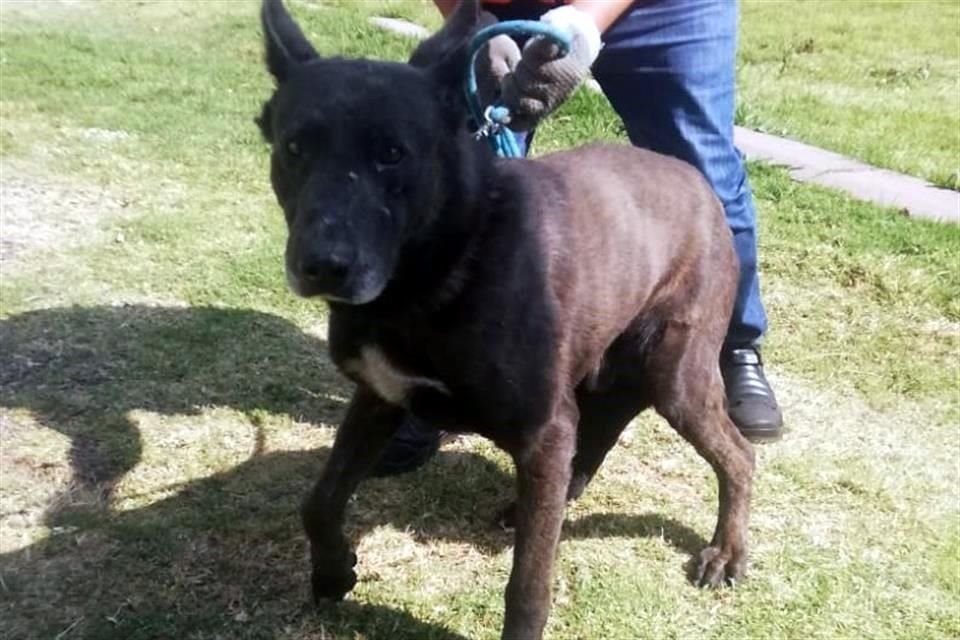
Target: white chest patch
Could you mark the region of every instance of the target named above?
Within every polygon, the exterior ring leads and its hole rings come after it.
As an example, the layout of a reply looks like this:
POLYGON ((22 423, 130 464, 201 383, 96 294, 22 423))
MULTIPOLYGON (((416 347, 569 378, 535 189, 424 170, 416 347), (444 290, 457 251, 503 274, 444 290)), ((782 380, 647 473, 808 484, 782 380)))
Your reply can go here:
POLYGON ((391 363, 380 349, 375 346, 366 346, 361 349, 360 358, 347 361, 344 365, 345 370, 361 378, 386 402, 396 405, 404 405, 413 389, 420 387, 428 387, 449 395, 447 387, 440 381, 424 377, 412 375, 399 370, 391 363))

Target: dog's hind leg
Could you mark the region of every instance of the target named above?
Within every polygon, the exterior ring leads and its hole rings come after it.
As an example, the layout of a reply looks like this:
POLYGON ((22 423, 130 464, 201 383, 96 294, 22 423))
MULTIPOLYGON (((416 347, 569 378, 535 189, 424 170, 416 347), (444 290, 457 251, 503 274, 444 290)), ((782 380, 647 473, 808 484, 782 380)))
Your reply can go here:
POLYGON ((540 640, 550 607, 554 562, 564 515, 574 449, 577 409, 573 400, 566 400, 557 410, 551 421, 534 432, 519 449, 511 451, 517 470, 516 532, 513 565, 507 589, 503 640, 540 640))
POLYGON ((599 468, 610 449, 616 444, 620 435, 631 420, 650 404, 646 393, 630 388, 618 387, 613 389, 593 390, 580 390, 577 395, 580 418, 577 434, 577 446, 567 498, 571 501, 578 499, 599 468))
POLYGON ((301 512, 304 526, 310 542, 312 573, 312 591, 315 599, 327 598, 339 600, 355 586, 356 576, 354 569, 356 558, 343 531, 345 505, 360 482, 375 465, 404 416, 404 409, 384 402, 370 390, 362 386, 355 391, 344 420, 337 432, 333 447, 320 478, 303 504, 301 512))
MULTIPOLYGON (((577 432, 577 447, 572 463, 572 471, 567 492, 567 502, 578 499, 599 468, 608 452, 616 443, 620 434, 633 418, 650 405, 647 393, 625 388, 598 390, 578 390, 577 403, 580 416, 577 432)), ((502 528, 511 529, 516 525, 516 502, 511 502, 498 513, 497 521, 502 528)))
POLYGON ((719 511, 717 525, 710 545, 700 553, 695 579, 698 585, 715 587, 743 576, 747 558, 747 534, 754 461, 753 448, 743 437, 727 415, 724 390, 718 363, 718 349, 705 339, 698 329, 687 326, 668 329, 650 364, 650 371, 655 374, 656 408, 679 434, 694 446, 698 452, 714 468, 719 484, 719 511))

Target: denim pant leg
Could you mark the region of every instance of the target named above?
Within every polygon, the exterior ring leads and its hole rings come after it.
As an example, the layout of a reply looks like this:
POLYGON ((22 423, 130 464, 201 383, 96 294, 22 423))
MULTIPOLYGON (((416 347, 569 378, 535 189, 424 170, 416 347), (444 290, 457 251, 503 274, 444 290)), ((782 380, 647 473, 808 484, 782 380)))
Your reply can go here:
POLYGON ((605 46, 593 68, 595 77, 623 121, 633 144, 688 161, 704 174, 722 202, 740 261, 740 281, 726 341, 731 347, 758 343, 767 329, 767 320, 760 296, 757 262, 756 218, 752 195, 742 157, 733 142, 738 4, 733 0, 656 0, 652 2, 638 2, 604 36, 605 46))

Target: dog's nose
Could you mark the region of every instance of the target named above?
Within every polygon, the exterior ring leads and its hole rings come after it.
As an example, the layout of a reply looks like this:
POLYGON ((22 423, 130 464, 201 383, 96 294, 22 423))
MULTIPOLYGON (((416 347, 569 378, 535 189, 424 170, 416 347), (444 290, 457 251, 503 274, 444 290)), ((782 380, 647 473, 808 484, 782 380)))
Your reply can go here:
POLYGON ((344 254, 332 253, 324 256, 312 256, 301 261, 299 270, 301 277, 313 283, 323 283, 332 284, 343 280, 348 273, 350 262, 344 254))

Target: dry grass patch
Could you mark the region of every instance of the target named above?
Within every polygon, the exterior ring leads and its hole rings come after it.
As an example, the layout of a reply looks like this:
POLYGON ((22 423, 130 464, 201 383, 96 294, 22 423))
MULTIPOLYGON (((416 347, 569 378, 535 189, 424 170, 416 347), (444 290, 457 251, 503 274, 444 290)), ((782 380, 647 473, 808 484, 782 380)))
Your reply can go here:
POLYGON ((40 175, 9 161, 4 163, 0 183, 0 259, 8 276, 33 252, 57 250, 84 242, 100 239, 101 221, 117 217, 128 204, 103 188, 73 180, 40 175))

